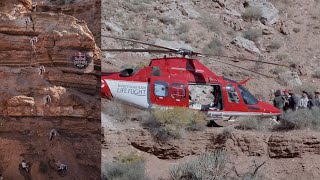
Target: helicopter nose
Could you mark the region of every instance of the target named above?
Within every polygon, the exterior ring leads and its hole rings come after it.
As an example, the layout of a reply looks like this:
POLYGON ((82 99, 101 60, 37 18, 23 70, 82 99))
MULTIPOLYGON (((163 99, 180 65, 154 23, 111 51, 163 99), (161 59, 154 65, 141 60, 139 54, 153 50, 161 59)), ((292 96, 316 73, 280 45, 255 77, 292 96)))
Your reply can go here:
POLYGON ((263 110, 264 108, 264 112, 270 114, 277 115, 281 114, 281 110, 266 102, 261 101, 260 100, 259 105, 263 110))
POLYGON ((108 85, 106 81, 102 79, 101 80, 101 89, 102 97, 107 97, 105 98, 110 99, 112 98, 112 94, 108 85))

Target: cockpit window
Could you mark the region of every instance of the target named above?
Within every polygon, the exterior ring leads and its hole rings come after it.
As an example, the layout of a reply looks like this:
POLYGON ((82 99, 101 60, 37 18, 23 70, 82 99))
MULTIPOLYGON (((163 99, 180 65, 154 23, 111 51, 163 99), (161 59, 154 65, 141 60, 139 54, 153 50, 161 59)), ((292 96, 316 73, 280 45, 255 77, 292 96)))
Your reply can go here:
POLYGON ((247 90, 242 86, 240 85, 238 85, 239 90, 244 101, 244 103, 250 105, 254 105, 258 103, 258 100, 247 90))
POLYGON ((135 74, 139 71, 138 69, 134 69, 130 68, 131 69, 125 69, 120 72, 120 76, 123 77, 127 77, 131 76, 135 74))
POLYGON ((169 89, 168 83, 161 81, 155 81, 154 84, 154 92, 155 96, 161 97, 165 97, 168 96, 168 90, 169 92, 168 87, 169 89))
POLYGON ((228 84, 226 87, 227 92, 228 96, 228 101, 231 102, 239 103, 240 100, 239 99, 238 93, 236 91, 235 87, 232 85, 228 84))

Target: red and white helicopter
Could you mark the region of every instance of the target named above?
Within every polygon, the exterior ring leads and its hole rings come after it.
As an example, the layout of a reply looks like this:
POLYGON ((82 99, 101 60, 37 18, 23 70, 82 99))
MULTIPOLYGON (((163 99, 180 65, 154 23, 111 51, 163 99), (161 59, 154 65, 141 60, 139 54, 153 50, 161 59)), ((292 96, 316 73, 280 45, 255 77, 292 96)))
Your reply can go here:
MULTIPOLYGON (((104 37, 152 46, 161 49, 103 49, 103 51, 114 52, 140 52, 177 54, 183 57, 165 57, 157 59, 152 59, 148 67, 145 67, 139 70, 133 69, 126 69, 119 72, 102 73, 101 81, 102 91, 102 97, 109 99, 116 99, 127 104, 138 107, 148 109, 159 107, 187 107, 202 111, 213 117, 226 117, 249 116, 277 116, 282 112, 269 103, 257 99, 246 89, 243 86, 249 79, 239 83, 230 79, 217 75, 195 59, 189 58, 185 58, 185 56, 193 56, 206 57, 215 55, 203 54, 184 49, 173 49, 165 47, 134 40, 108 36, 104 37), (200 99, 207 99, 202 101, 200 99)), ((247 59, 239 59, 280 66, 280 64, 270 62, 247 59)), ((253 72, 253 71, 231 64, 216 59, 215 61, 247 70, 253 72)), ((260 73, 255 72, 261 75, 268 76, 260 73)))

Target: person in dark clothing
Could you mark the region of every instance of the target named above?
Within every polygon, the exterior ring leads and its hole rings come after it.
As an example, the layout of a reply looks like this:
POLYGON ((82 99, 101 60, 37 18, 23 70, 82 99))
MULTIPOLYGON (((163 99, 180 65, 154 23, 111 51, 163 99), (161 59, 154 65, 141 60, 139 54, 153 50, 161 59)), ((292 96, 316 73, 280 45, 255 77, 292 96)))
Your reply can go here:
POLYGON ((284 93, 283 100, 284 98, 284 104, 283 111, 286 112, 289 108, 290 110, 290 106, 291 94, 290 96, 289 91, 290 90, 286 89, 282 92, 284 93))
MULTIPOLYGON (((279 90, 278 89, 275 93, 275 97, 273 101, 273 104, 274 106, 282 111, 285 103, 285 101, 281 95, 281 91, 279 90)), ((277 121, 281 120, 280 119, 280 115, 278 116, 277 117, 277 121)))
POLYGON ((298 109, 299 97, 294 93, 290 90, 288 90, 289 97, 288 100, 289 103, 288 108, 292 110, 293 111, 297 110, 298 109))
POLYGON ((310 94, 308 94, 308 99, 309 99, 307 107, 310 109, 312 109, 314 105, 314 101, 312 95, 310 94))
POLYGON ((320 108, 320 90, 318 89, 314 92, 315 94, 313 102, 315 103, 313 103, 315 107, 316 107, 320 108))
POLYGON ((275 97, 273 101, 273 105, 279 109, 282 110, 284 106, 285 102, 286 101, 282 98, 281 93, 280 89, 279 91, 278 89, 275 93, 275 97))

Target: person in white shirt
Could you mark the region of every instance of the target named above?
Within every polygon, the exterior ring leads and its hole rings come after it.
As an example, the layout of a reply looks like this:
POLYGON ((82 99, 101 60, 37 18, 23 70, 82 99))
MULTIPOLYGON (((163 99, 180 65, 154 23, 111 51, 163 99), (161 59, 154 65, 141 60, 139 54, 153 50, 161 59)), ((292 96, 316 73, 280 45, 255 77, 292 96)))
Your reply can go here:
POLYGON ((298 103, 298 106, 301 110, 303 108, 307 108, 308 106, 309 98, 308 97, 308 93, 305 91, 304 90, 301 98, 298 103))

